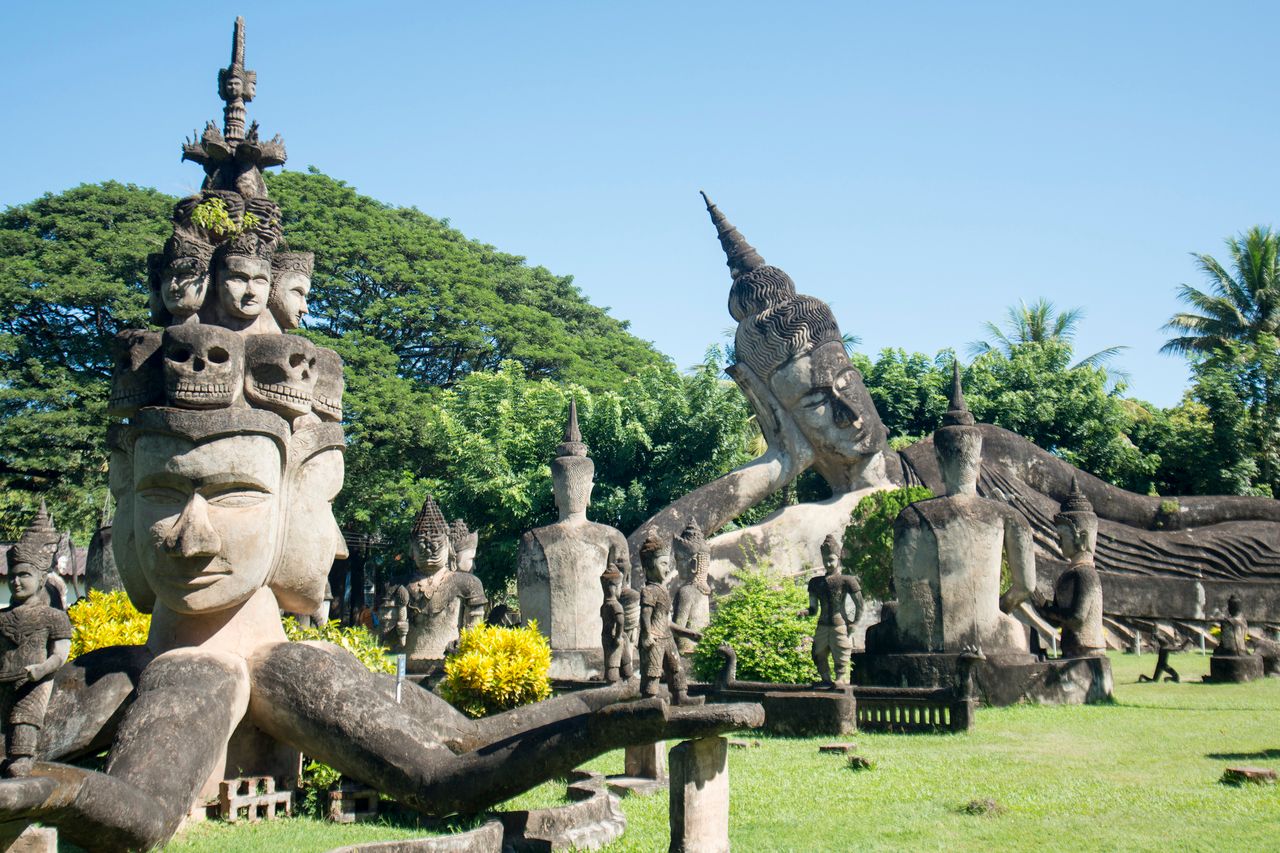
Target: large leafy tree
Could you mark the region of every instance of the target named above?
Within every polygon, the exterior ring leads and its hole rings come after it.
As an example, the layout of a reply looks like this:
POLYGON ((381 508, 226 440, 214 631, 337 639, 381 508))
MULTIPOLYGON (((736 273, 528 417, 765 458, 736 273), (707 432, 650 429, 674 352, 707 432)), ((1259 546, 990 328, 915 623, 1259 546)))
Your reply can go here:
POLYGON ((0 214, 0 537, 11 538, 24 526, 40 497, 47 497, 57 523, 84 533, 95 521, 105 490, 105 402, 110 369, 110 341, 117 330, 146 323, 145 256, 163 246, 173 199, 153 190, 111 182, 50 194, 0 214))
POLYGON ((1182 284, 1177 295, 1193 309, 1176 313, 1164 328, 1174 333, 1161 351, 1188 356, 1192 362, 1193 380, 1192 398, 1207 406, 1214 437, 1213 448, 1220 473, 1216 483, 1229 492, 1280 494, 1280 350, 1276 344, 1280 329, 1280 236, 1267 227, 1257 226, 1226 241, 1230 269, 1209 254, 1192 255, 1208 283, 1206 290, 1182 284))
POLYGON ((627 324, 588 302, 567 276, 558 276, 472 239, 417 209, 392 207, 360 194, 342 182, 313 170, 268 175, 269 192, 282 207, 285 233, 292 248, 315 251, 317 257, 308 327, 334 338, 354 332, 384 342, 400 361, 400 373, 426 386, 449 387, 474 370, 493 370, 506 358, 518 361, 529 376, 563 379, 602 390, 645 367, 666 361, 651 345, 626 332, 627 324))

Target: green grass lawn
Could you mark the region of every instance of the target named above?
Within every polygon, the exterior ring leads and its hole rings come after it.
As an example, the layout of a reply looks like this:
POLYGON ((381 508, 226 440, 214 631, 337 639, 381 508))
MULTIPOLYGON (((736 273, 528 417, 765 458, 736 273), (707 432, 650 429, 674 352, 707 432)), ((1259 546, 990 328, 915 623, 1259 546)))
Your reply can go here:
MULTIPOLYGON (((855 735, 860 753, 875 763, 872 770, 850 771, 841 755, 819 755, 816 748, 832 738, 788 739, 754 736, 761 747, 730 751, 731 805, 730 834, 735 849, 747 851, 798 850, 1280 850, 1280 789, 1274 786, 1233 788, 1216 783, 1227 764, 1247 764, 1280 769, 1280 678, 1236 686, 1199 684, 1209 658, 1183 653, 1171 661, 1185 679, 1183 684, 1137 684, 1137 674, 1153 670, 1155 655, 1113 655, 1116 704, 1080 707, 1023 706, 979 711, 974 731, 966 735, 855 735), (970 800, 990 798, 1004 808, 998 815, 970 815, 962 810, 970 800)), ((174 850, 216 851, 262 849, 323 850, 357 841, 411 836, 416 831, 406 825, 339 827, 298 819, 270 827, 198 826, 170 846, 174 850)), ((667 846, 667 801, 662 795, 622 800, 630 826, 614 851, 659 851, 667 846)), ((545 786, 511 803, 516 808, 554 803, 563 787, 545 786)), ((587 765, 603 772, 622 772, 622 753, 612 753, 587 765)))

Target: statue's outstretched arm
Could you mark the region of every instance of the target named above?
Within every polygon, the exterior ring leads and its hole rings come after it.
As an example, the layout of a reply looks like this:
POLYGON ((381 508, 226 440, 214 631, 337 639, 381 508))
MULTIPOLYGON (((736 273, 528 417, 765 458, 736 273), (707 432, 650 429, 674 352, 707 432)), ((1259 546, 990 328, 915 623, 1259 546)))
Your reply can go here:
POLYGON ((789 483, 813 464, 814 451, 789 414, 764 382, 746 364, 735 364, 728 369, 750 403, 767 445, 766 452, 750 462, 684 495, 638 526, 628 539, 633 555, 650 529, 655 530, 660 538, 669 539, 678 534, 691 518, 695 518, 708 536, 789 483))
POLYGON ((54 676, 54 686, 41 730, 38 757, 44 760, 61 760, 99 753, 109 748, 118 725, 134 697, 139 678, 154 656, 143 646, 113 646, 88 652, 63 665, 54 676))
MULTIPOLYGON (((503 722, 506 736, 471 751, 455 755, 435 734, 440 722, 423 711, 430 706, 417 699, 397 704, 389 681, 370 674, 350 654, 336 648, 288 642, 259 653, 251 663, 253 689, 249 715, 267 733, 422 812, 439 815, 477 812, 572 770, 586 760, 613 749, 671 738, 699 737, 762 724, 764 714, 758 705, 717 705, 674 709, 657 700, 615 703, 593 710, 594 699, 570 697, 546 709, 535 705, 522 709, 527 725, 514 715, 503 722)), ((441 709, 440 716, 457 712, 441 709)), ((499 734, 497 726, 486 733, 499 734)))
POLYGON ((1016 511, 1009 510, 1004 516, 1005 533, 1004 542, 1005 556, 1010 570, 1011 584, 1010 589, 1001 596, 1000 608, 1003 612, 1010 613, 1022 603, 1030 599, 1036 586, 1036 573, 1034 543, 1031 527, 1016 511))
POLYGON ((62 764, 37 762, 28 777, 0 782, 0 821, 31 820, 58 827, 61 837, 92 850, 146 850, 166 842, 177 829, 199 791, 224 755, 225 745, 247 706, 249 675, 243 661, 234 656, 183 649, 157 657, 142 674, 136 698, 121 722, 105 773, 62 764))

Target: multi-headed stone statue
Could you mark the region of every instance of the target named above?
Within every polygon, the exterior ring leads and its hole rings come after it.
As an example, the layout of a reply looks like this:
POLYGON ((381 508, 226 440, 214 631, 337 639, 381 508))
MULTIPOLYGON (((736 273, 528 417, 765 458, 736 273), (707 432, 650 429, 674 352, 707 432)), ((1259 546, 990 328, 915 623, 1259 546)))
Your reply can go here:
MULTIPOLYGON (((692 519, 682 532, 673 541, 674 556, 680 580, 675 596, 673 621, 675 625, 690 632, 701 632, 710 622, 711 589, 707 577, 710 555, 705 536, 696 519, 692 519)), ((682 654, 691 654, 697 645, 691 635, 681 635, 677 640, 677 645, 682 654)))
POLYGON ((1102 620, 1103 608, 1101 583, 1094 562, 1097 538, 1098 520, 1089 501, 1080 490, 1077 482, 1073 482, 1072 491, 1055 518, 1063 554, 1069 562, 1067 570, 1060 575, 1055 585, 1054 601, 1039 608, 1045 618, 1062 629, 1061 653, 1063 657, 1105 656, 1106 647, 1102 620))
POLYGON ((960 653, 966 646, 975 646, 990 654, 1028 652, 1027 632, 1019 621, 1008 614, 1029 597, 1035 585, 1035 559, 1030 528, 1022 516, 1006 504, 977 496, 976 486, 981 458, 982 434, 976 428, 963 396, 958 362, 954 365, 950 408, 933 439, 947 491, 945 496, 913 503, 901 511, 894 524, 893 576, 898 602, 896 614, 896 649, 880 651, 960 653), (1002 555, 1008 562, 1012 587, 1002 596, 1000 592, 1002 555))
POLYGON ((571 400, 566 431, 551 465, 555 502, 560 515, 556 523, 524 533, 518 546, 517 579, 521 615, 525 621, 535 620, 540 631, 549 639, 552 652, 552 677, 587 678, 601 676, 600 644, 602 594, 599 579, 606 567, 617 566, 625 578, 631 576, 625 537, 613 527, 589 521, 586 514, 593 486, 594 466, 578 427, 576 402, 571 400))
MULTIPOLYGON (((120 361, 112 412, 126 421, 110 429, 110 486, 117 503, 113 544, 123 584, 136 608, 153 615, 146 645, 99 648, 65 664, 56 675, 30 775, 0 781, 0 821, 15 829, 34 821, 53 826, 71 843, 97 850, 151 849, 167 842, 187 814, 229 777, 296 773, 299 750, 425 814, 473 813, 553 778, 606 751, 671 738, 698 738, 764 722, 759 705, 671 708, 658 701, 628 702, 638 691, 627 683, 567 695, 483 720, 470 720, 433 693, 370 672, 352 654, 333 644, 287 642, 279 611, 311 613, 319 606, 332 560, 346 551, 331 506, 343 483, 343 432, 330 407, 317 411, 315 388, 340 395, 341 379, 315 373, 341 369, 339 360, 289 334, 249 334, 205 323, 169 326, 172 336, 161 367, 159 333, 135 335, 147 348, 120 361), (96 757, 110 748, 105 767, 96 757)), ((218 80, 228 104, 224 132, 212 126, 183 153, 206 167, 205 189, 240 193, 248 210, 266 211, 261 168, 283 162, 283 144, 259 141, 256 126, 244 127, 244 107, 257 81, 243 66, 243 25, 237 21, 233 63, 218 80)))
POLYGON ((612 683, 631 678, 634 670, 633 645, 627 632, 625 609, 620 599, 624 580, 621 572, 611 566, 602 573, 600 580, 604 597, 600 612, 602 627, 601 637, 606 681, 612 683))
POLYGON ((687 703, 687 682, 674 636, 677 631, 672 623, 672 602, 665 583, 670 559, 670 546, 651 531, 640 548, 640 558, 646 581, 640 593, 641 614, 640 631, 641 694, 645 696, 658 696, 660 682, 666 681, 673 704, 687 703))
POLYGON ((70 651, 72 629, 65 611, 49 605, 43 593, 59 540, 42 502, 36 518, 7 554, 10 604, 0 612, 0 730, 3 734, 5 776, 20 777, 30 773, 53 685, 52 676, 66 661, 70 651))
POLYGON ((416 672, 429 669, 444 658, 447 649, 460 638, 460 630, 483 622, 487 602, 481 582, 473 574, 451 570, 450 530, 438 505, 431 496, 427 496, 412 528, 410 553, 416 572, 408 582, 394 590, 395 614, 394 622, 396 649, 402 649, 407 656, 409 671, 416 672))
POLYGON ((819 686, 834 688, 846 681, 853 647, 852 630, 864 611, 860 584, 856 578, 842 574, 841 557, 842 543, 835 535, 829 535, 824 541, 822 547, 824 574, 808 581, 809 607, 804 616, 819 616, 813 639, 812 656, 820 677, 819 686), (834 662, 834 682, 831 663, 834 662))

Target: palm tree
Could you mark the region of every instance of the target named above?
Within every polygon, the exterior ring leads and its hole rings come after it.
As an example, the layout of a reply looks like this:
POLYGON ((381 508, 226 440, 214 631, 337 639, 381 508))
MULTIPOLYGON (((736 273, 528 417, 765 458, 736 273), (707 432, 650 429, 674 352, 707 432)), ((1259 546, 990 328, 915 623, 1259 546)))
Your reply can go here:
MULTIPOLYGON (((1054 341, 1070 345, 1074 339, 1085 311, 1078 307, 1059 313, 1051 301, 1040 297, 1029 306, 1023 301, 1007 309, 1007 320, 1003 329, 989 321, 983 324, 991 339, 971 342, 967 347, 971 356, 976 357, 995 351, 1001 352, 1008 358, 1016 346, 1027 344, 1054 341)), ((1071 369, 1082 367, 1102 367, 1127 346, 1112 346, 1094 353, 1078 361, 1071 369)), ((1122 371, 1112 370, 1115 374, 1123 375, 1122 371)))
POLYGON ((1178 297, 1198 312, 1178 312, 1164 325, 1164 330, 1183 333, 1166 341, 1161 351, 1189 356, 1210 354, 1228 348, 1231 343, 1250 343, 1262 334, 1275 335, 1280 327, 1280 236, 1267 227, 1255 226, 1239 237, 1226 239, 1234 276, 1209 254, 1192 254, 1211 285, 1207 292, 1185 284, 1180 285, 1178 297))

